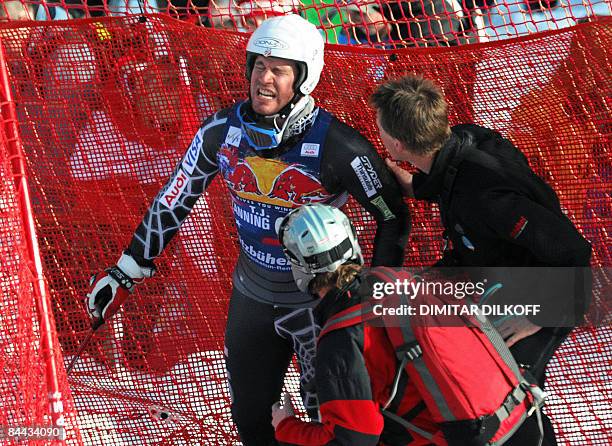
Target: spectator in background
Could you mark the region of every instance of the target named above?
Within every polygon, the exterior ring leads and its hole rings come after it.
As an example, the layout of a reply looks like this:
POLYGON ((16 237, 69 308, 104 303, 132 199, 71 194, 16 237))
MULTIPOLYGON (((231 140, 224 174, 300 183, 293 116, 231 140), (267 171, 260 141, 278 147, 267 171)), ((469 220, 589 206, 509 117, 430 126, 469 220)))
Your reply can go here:
POLYGON ((207 15, 210 0, 168 0, 167 10, 170 16, 171 16, 195 25, 200 25, 201 17, 207 15))
POLYGON ((335 3, 335 7, 327 9, 327 23, 332 23, 339 19, 343 29, 337 33, 337 44, 343 44, 356 45, 363 44, 374 46, 384 46, 384 42, 388 41, 390 29, 386 19, 381 11, 380 1, 375 0, 363 1, 359 0, 355 1, 346 1, 342 0, 335 3))
POLYGON ((480 9, 472 2, 470 8, 464 8, 460 0, 428 0, 424 2, 420 0, 409 1, 393 0, 340 0, 326 9, 326 28, 336 29, 339 22, 343 30, 337 33, 338 43, 355 45, 364 44, 372 46, 393 47, 418 46, 449 46, 480 41, 485 38, 484 23, 480 9))
POLYGON ((164 0, 109 0, 108 4, 109 16, 121 16, 131 14, 146 14, 164 12, 168 3, 164 0))
POLYGON ((53 0, 51 1, 45 1, 39 4, 36 11, 36 20, 42 21, 47 20, 61 20, 76 19, 84 17, 88 11, 87 10, 87 5, 84 5, 81 0, 53 0))
MULTIPOLYGON (((35 90, 29 97, 23 96, 29 114, 23 122, 29 124, 36 123, 29 130, 40 138, 43 144, 53 144, 48 150, 66 154, 73 148, 77 135, 87 116, 94 97, 92 87, 95 83, 98 68, 96 62, 95 48, 98 37, 95 31, 84 33, 75 33, 71 27, 67 26, 34 27, 30 40, 26 61, 31 61, 35 69, 29 79, 35 90), (40 123, 54 123, 54 127, 46 125, 40 123), (56 119, 57 116, 65 116, 63 120, 56 119)), ((60 7, 59 1, 40 4, 36 14, 36 20, 65 20, 84 17, 83 5, 77 0, 68 0, 60 7)))
MULTIPOLYGON (((73 148, 76 134, 83 121, 83 111, 87 106, 88 91, 84 85, 89 82, 95 68, 94 57, 88 40, 94 36, 72 36, 68 27, 23 27, 4 30, 7 36, 4 40, 10 70, 22 135, 38 140, 44 145, 54 140, 54 152, 73 148), (49 126, 45 124, 53 120, 59 112, 67 118, 61 122, 61 128, 54 129, 54 135, 48 134, 49 126), (65 103, 71 101, 73 106, 66 110, 65 103), (64 111, 58 111, 58 104, 64 111)), ((62 20, 83 15, 83 9, 68 9, 52 3, 44 3, 37 7, 30 4, 26 6, 19 1, 9 1, 0 6, 0 11, 8 12, 7 20, 47 20, 52 18, 62 20)), ((84 6, 76 0, 66 0, 65 5, 78 4, 80 8, 84 6)))
POLYGON ((0 3, 0 21, 22 21, 33 20, 35 15, 35 8, 33 4, 19 0, 8 0, 0 3))
MULTIPOLYGON (((22 136, 24 141, 35 141, 48 148, 49 153, 58 157, 74 146, 75 139, 86 113, 88 92, 87 87, 96 69, 95 58, 88 40, 94 36, 73 36, 68 27, 58 26, 51 27, 28 26, 2 30, 6 38, 1 39, 6 48, 6 53, 22 136), (49 123, 56 121, 58 126, 52 129, 49 123), (72 107, 65 107, 67 102, 72 103, 72 107), (63 116, 64 120, 57 120, 57 116, 63 116)), ((80 9, 69 9, 59 6, 59 2, 36 5, 10 0, 0 4, 0 15, 6 20, 16 21, 29 20, 62 20, 83 15, 83 5, 77 0, 65 0, 64 5, 79 5, 80 9)), ((64 163, 59 163, 53 170, 61 171, 64 163)))
MULTIPOLYGON (((338 10, 343 16, 342 31, 337 33, 339 43, 354 45, 360 44, 385 48, 422 47, 445 47, 482 41, 484 34, 484 22, 480 16, 480 10, 475 9, 473 16, 467 16, 458 0, 415 0, 410 2, 394 0, 352 0, 330 11, 327 22, 332 31, 338 27, 332 23, 337 21, 338 10)), ((451 117, 457 116, 459 121, 473 121, 473 90, 476 73, 475 68, 475 61, 470 59, 471 55, 466 55, 460 69, 456 69, 453 64, 440 64, 433 67, 437 71, 453 70, 447 76, 456 80, 447 87, 447 96, 451 106, 451 117)), ((396 77, 410 71, 421 72, 425 67, 415 66, 411 69, 404 65, 400 64, 401 73, 394 73, 397 67, 382 58, 375 66, 368 67, 364 64, 350 67, 353 75, 378 81, 382 78, 396 77)))
POLYGON ((297 13, 300 3, 296 0, 210 0, 208 15, 203 18, 202 25, 216 29, 221 29, 234 30, 242 32, 252 32, 266 19, 274 16, 285 15, 291 13, 297 13))
POLYGON ((472 32, 474 27, 464 12, 460 2, 456 0, 435 0, 393 1, 382 0, 382 12, 390 26, 390 40, 398 46, 434 47, 459 45, 477 41, 472 32))
MULTIPOLYGON (((23 55, 29 42, 29 38, 33 29, 25 27, 23 28, 15 28, 3 31, 0 37, 4 34, 10 35, 10 38, 0 40, 5 49, 6 55, 9 62, 9 69, 12 73, 17 67, 15 65, 23 55)), ((0 21, 24 21, 33 20, 35 16, 35 9, 34 5, 17 0, 9 0, 0 4, 0 21)))

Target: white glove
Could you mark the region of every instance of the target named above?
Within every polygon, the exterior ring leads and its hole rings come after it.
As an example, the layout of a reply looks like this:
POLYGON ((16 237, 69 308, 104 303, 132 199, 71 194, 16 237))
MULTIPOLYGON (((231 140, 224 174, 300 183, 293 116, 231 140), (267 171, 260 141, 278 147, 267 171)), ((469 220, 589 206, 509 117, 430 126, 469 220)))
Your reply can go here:
POLYGON ((92 276, 90 280, 90 291, 87 295, 88 311, 92 319, 92 325, 96 327, 102 324, 111 318, 118 311, 120 307, 134 289, 135 285, 142 282, 146 278, 152 277, 155 273, 155 267, 142 267, 128 254, 124 253, 120 258, 116 265, 106 269, 102 274, 92 276))

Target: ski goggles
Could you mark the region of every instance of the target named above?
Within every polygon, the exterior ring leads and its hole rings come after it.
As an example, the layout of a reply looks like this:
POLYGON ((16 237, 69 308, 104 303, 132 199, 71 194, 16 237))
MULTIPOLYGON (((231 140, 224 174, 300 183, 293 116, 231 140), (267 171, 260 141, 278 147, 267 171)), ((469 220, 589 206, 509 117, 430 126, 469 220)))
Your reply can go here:
POLYGON ((309 256, 304 256, 304 260, 310 271, 315 271, 320 270, 333 264, 339 260, 343 259, 345 254, 352 249, 351 239, 347 238, 338 245, 327 251, 309 256))
POLYGON ((273 149, 279 146, 282 141, 282 137, 284 133, 284 128, 280 130, 263 128, 252 122, 245 121, 242 111, 243 102, 238 106, 237 113, 242 129, 243 136, 244 136, 251 147, 255 150, 266 150, 273 149))

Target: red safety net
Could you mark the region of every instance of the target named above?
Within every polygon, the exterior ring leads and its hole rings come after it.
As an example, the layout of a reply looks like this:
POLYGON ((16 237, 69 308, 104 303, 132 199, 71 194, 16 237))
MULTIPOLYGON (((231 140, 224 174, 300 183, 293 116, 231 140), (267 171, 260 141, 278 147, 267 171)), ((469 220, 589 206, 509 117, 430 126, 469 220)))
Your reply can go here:
MULTIPOLYGON (((90 331, 84 302, 90 275, 116 262, 150 202, 177 163, 205 115, 245 97, 244 50, 248 34, 204 29, 160 15, 0 25, 26 158, 38 234, 60 342, 67 364, 90 331)), ((470 120, 498 129, 524 150, 535 170, 559 192, 563 208, 592 245, 596 280, 595 310, 608 315, 609 309, 611 255, 610 250, 612 170, 610 151, 610 19, 516 40, 451 48, 382 50, 329 45, 324 73, 315 95, 319 104, 359 130, 381 149, 368 99, 376 84, 386 78, 416 71, 436 80, 444 89, 450 102, 452 123, 470 120)), ((231 445, 238 440, 231 421, 223 357, 223 336, 232 271, 238 248, 228 192, 217 177, 157 263, 159 274, 140 285, 114 320, 98 331, 69 376, 81 433, 85 444, 186 444, 231 445)), ((609 444, 609 377, 612 373, 612 329, 603 325, 575 330, 549 368, 550 405, 561 445, 609 444)), ((22 250, 10 186, 3 171, 0 232, 0 282, 3 293, 0 340, 8 335, 24 359, 27 336, 3 324, 32 309, 31 296, 18 259, 22 250)), ((429 204, 410 202, 414 226, 407 252, 407 265, 429 265, 438 258, 442 244, 437 209, 429 204)), ((2 395, 21 395, 24 379, 41 380, 34 360, 17 370, 1 384, 2 395)), ((357 227, 367 255, 372 252, 373 222, 352 201, 347 208, 357 227)), ((8 402, 35 412, 43 394, 38 384, 37 400, 8 402)), ((286 383, 295 391, 295 371, 286 383)), ((0 166, 7 164, 6 153, 1 151, 0 166)), ((0 360, 12 357, 7 349, 0 360)))
POLYGON ((246 32, 253 31, 265 18, 288 13, 300 13, 326 33, 326 42, 388 48, 446 46, 503 39, 568 27, 588 17, 612 14, 612 4, 606 0, 340 0, 0 0, 0 19, 21 20, 29 17, 38 20, 63 20, 75 18, 161 13, 202 26, 246 32))
MULTIPOLYGON (((20 441, 27 441, 31 444, 47 444, 46 439, 60 440, 69 446, 82 444, 70 389, 63 366, 63 357, 54 324, 48 291, 35 265, 37 259, 40 266, 40 254, 31 236, 32 221, 27 199, 28 187, 24 180, 25 158, 15 134, 17 128, 13 104, 10 100, 10 92, 3 90, 0 94, 0 105, 3 117, 0 127, 0 399, 0 443, 5 444, 15 444, 20 441)), ((5 73, 0 73, 1 85, 6 79, 5 73)))

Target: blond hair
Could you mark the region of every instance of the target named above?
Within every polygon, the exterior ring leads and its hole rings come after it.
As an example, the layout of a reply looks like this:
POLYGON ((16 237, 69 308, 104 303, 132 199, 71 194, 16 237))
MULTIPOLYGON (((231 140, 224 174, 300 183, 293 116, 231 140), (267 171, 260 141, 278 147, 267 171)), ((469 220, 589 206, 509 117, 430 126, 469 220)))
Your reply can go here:
POLYGON ((346 263, 338 267, 336 271, 332 272, 317 274, 311 283, 310 288, 312 292, 317 292, 322 289, 330 287, 341 289, 352 282, 355 278, 362 270, 362 266, 352 263, 346 263))

